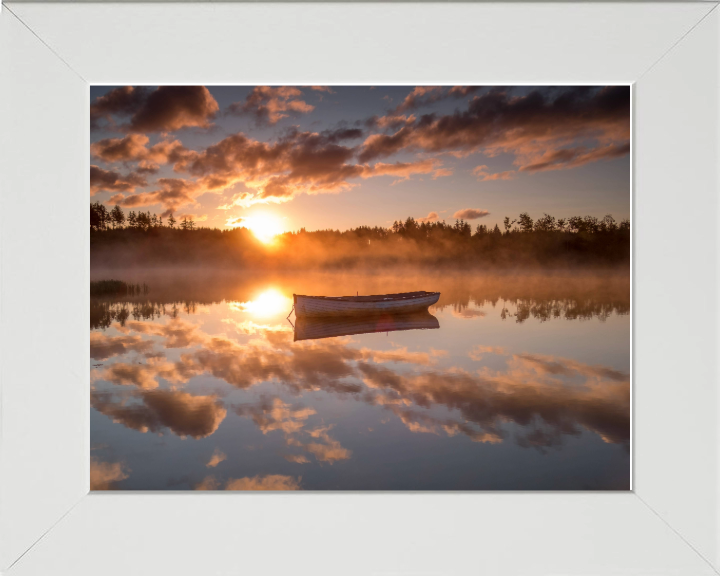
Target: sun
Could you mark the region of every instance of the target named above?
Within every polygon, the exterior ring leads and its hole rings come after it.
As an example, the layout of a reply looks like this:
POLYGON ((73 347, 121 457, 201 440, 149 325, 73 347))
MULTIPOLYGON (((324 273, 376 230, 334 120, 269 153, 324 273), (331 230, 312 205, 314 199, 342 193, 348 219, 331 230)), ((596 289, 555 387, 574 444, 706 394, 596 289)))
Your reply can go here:
POLYGON ((241 225, 251 230, 256 237, 263 243, 270 243, 275 237, 283 232, 282 225, 280 219, 270 214, 258 214, 243 218, 241 225))

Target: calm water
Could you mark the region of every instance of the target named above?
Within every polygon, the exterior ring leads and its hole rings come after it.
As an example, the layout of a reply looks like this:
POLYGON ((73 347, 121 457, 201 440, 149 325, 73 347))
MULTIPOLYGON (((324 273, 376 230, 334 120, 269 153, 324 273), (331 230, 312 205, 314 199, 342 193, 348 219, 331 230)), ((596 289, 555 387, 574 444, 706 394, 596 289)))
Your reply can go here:
POLYGON ((149 294, 118 300, 91 300, 91 482, 94 489, 156 490, 223 489, 384 490, 629 489, 630 389, 629 276, 618 274, 417 274, 398 271, 396 275, 340 274, 271 275, 264 273, 153 272, 95 271, 92 279, 113 278, 149 284, 149 294), (441 290, 440 301, 421 322, 429 329, 390 331, 392 324, 357 328, 389 331, 312 339, 314 335, 330 335, 339 328, 329 324, 297 335, 288 319, 293 293, 335 295, 384 293, 416 290, 441 290))

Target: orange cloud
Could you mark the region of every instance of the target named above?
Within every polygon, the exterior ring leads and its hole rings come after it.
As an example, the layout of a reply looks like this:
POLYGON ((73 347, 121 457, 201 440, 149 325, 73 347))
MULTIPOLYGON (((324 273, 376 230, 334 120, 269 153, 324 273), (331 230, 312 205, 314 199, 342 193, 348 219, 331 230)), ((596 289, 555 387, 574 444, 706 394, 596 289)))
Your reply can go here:
POLYGON ((472 220, 481 218, 486 216, 490 214, 488 210, 482 209, 465 208, 467 209, 457 210, 453 215, 454 219, 455 218, 466 220, 472 220))
POLYGON ((149 352, 153 347, 152 341, 144 341, 139 335, 133 336, 129 336, 109 337, 100 332, 91 332, 90 339, 90 357, 95 360, 105 360, 111 357, 124 354, 132 350, 141 353, 149 352))
POLYGON ((427 216, 421 218, 417 218, 416 221, 420 223, 427 222, 434 222, 439 220, 439 216, 437 212, 431 211, 433 212, 429 212, 427 216))
MULTIPOLYGON (((225 483, 224 490, 243 491, 282 491, 301 490, 299 480, 291 476, 279 475, 268 475, 264 476, 247 477, 235 479, 230 479, 225 483)), ((199 483, 194 486, 194 490, 219 490, 221 485, 213 476, 208 476, 199 483)))
POLYGON ((506 171, 495 173, 488 173, 488 165, 481 165, 473 169, 472 173, 477 176, 478 176, 478 180, 484 181, 493 180, 508 180, 513 179, 516 175, 516 171, 506 171))
POLYGON ((161 164, 178 162, 187 151, 179 140, 164 140, 148 148, 149 139, 145 134, 133 133, 120 138, 109 138, 97 141, 91 144, 91 155, 106 162, 126 162, 139 161, 143 162, 138 169, 146 172, 155 173, 154 164, 161 164))
POLYGON ((102 462, 94 458, 91 458, 90 473, 90 490, 110 490, 114 489, 116 483, 127 478, 130 470, 122 463, 117 462, 113 463, 102 462))
POLYGON ((222 452, 219 448, 216 448, 211 457, 210 461, 206 465, 206 467, 210 467, 214 468, 219 464, 227 459, 226 454, 222 452))

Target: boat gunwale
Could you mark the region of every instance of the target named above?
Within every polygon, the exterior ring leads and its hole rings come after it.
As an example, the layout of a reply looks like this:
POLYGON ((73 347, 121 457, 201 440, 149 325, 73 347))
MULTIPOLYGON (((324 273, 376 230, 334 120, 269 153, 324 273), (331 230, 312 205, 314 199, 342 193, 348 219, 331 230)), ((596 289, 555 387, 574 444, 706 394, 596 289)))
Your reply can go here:
POLYGON ((336 297, 303 295, 295 294, 293 295, 295 299, 300 298, 304 298, 322 300, 327 300, 339 302, 362 303, 388 302, 419 299, 436 295, 440 296, 440 292, 435 292, 420 291, 416 292, 379 295, 359 296, 340 296, 336 297))

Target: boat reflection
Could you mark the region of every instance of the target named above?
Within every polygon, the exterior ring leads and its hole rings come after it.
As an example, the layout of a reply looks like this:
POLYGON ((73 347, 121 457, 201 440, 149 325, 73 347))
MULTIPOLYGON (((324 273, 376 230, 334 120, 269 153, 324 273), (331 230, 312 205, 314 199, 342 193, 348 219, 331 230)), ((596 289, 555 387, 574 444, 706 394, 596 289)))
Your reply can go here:
POLYGON ((398 314, 392 315, 388 314, 368 317, 297 317, 294 327, 294 341, 310 340, 369 333, 401 331, 427 329, 436 329, 440 327, 438 319, 427 311, 423 311, 410 314, 398 314))

